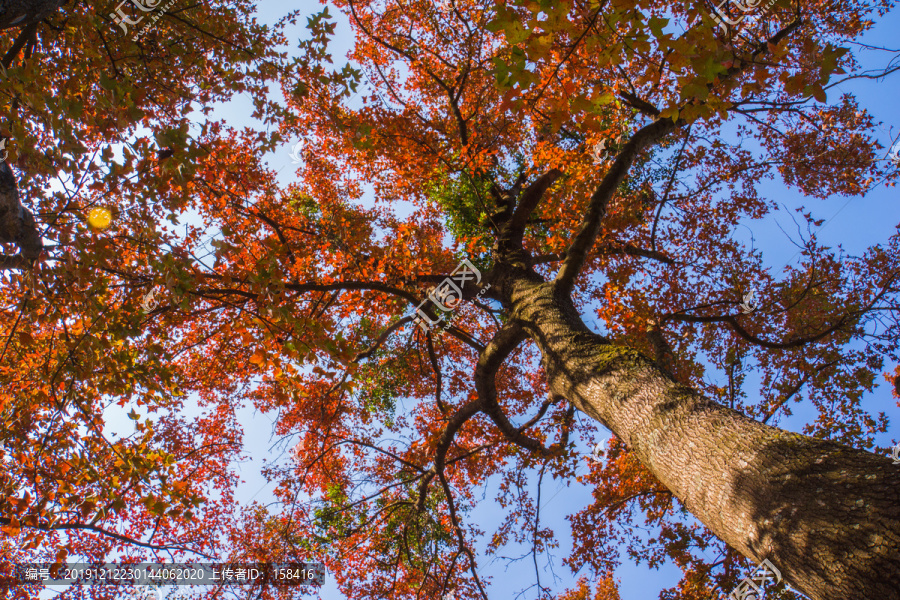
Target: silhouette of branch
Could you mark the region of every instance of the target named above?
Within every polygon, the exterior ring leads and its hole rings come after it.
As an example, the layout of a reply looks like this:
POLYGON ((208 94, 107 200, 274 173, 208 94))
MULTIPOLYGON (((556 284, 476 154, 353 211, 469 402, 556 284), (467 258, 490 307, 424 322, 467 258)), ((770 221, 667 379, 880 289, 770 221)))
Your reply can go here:
MULTIPOLYGON (((196 554, 212 560, 216 560, 216 557, 178 544, 160 545, 153 544, 139 540, 114 532, 105 529, 99 526, 81 523, 71 523, 67 524, 47 525, 21 525, 26 528, 44 531, 79 530, 85 530, 100 534, 117 540, 126 543, 154 550, 180 550, 196 554)), ((5 517, 0 517, 0 524, 5 526, 10 525, 11 521, 5 517)))

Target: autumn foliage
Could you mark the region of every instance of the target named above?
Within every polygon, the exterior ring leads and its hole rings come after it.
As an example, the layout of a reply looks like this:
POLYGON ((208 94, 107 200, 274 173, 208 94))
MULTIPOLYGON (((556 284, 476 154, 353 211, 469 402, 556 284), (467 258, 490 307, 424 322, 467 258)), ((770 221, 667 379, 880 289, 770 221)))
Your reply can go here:
POLYGON ((775 424, 801 402, 814 410, 802 433, 873 451, 888 427, 887 408, 863 401, 883 380, 896 383, 900 234, 853 256, 816 240, 818 198, 861 196, 898 178, 874 135, 875 122, 851 92, 838 95, 831 85, 862 70, 853 43, 891 6, 885 1, 778 3, 738 31, 722 32, 703 4, 636 1, 377 2, 338 0, 306 20, 306 34, 295 50, 284 32, 300 18, 292 13, 273 28, 254 20, 254 2, 241 2, 176 3, 138 43, 123 35, 101 9, 70 2, 35 28, 0 32, 3 61, 0 130, 8 138, 20 198, 34 214, 46 245, 41 259, 26 268, 6 267, 0 282, 0 551, 7 561, 165 557, 169 559, 322 560, 346 598, 483 598, 492 593, 482 565, 509 547, 524 548, 539 575, 548 553, 560 554, 572 571, 587 575, 567 591, 537 579, 528 594, 561 600, 619 600, 613 571, 624 555, 653 567, 674 563, 684 575, 662 598, 700 600, 734 588, 750 563, 690 516, 681 501, 614 435, 598 463, 585 458, 602 426, 551 391, 538 345, 520 342, 492 366, 497 409, 484 410, 480 358, 513 319, 511 301, 491 294, 457 308, 447 332, 423 331, 412 319, 429 290, 468 258, 488 280, 502 262, 551 280, 564 264, 574 264, 572 303, 595 331, 650 358, 673 379, 760 422, 775 424), (772 188, 801 197, 798 260, 770 259, 732 234, 738 227, 770 218, 780 207, 772 188), (274 483, 275 504, 243 503, 235 495, 240 459, 270 443, 242 436, 242 418, 270 416, 285 459, 268 462, 263 474, 274 483), (566 506, 573 547, 561 547, 541 508, 540 485, 551 480, 592 490, 589 506, 566 506), (263 157, 305 139, 295 180, 287 185, 263 157), (253 128, 226 124, 215 108, 235 99, 252 104, 253 128), (569 258, 586 222, 600 231, 580 266, 569 258), (354 42, 345 62, 333 49, 336 22, 349 23, 354 42), (112 226, 98 231, 84 222, 94 206, 112 210, 112 226), (504 516, 497 522, 480 522, 478 510, 493 500, 504 516), (753 313, 739 309, 751 288, 759 295, 753 313), (534 205, 522 218, 516 208, 534 196, 534 205), (503 236, 518 226, 521 248, 503 236), (127 415, 134 431, 114 431, 127 415))

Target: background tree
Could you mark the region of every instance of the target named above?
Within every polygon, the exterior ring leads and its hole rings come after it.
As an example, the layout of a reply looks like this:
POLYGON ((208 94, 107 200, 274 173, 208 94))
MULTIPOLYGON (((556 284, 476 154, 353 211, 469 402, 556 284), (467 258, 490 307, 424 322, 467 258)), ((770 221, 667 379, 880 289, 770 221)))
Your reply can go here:
MULTIPOLYGON (((146 301, 151 289, 159 292, 157 302, 175 303, 182 292, 173 265, 195 260, 200 232, 178 222, 210 188, 195 189, 196 175, 223 163, 208 163, 210 153, 234 164, 215 181, 229 188, 262 189, 270 178, 255 159, 266 145, 209 117, 213 105, 246 91, 259 100, 256 113, 264 118, 271 108, 262 100, 266 79, 275 78, 282 57, 272 48, 283 41, 279 33, 254 22, 252 2, 171 5, 164 14, 159 5, 126 33, 109 16, 115 7, 74 3, 3 31, 0 132, 8 143, 0 169, 0 217, 3 243, 0 372, 0 528, 3 532, 1 556, 7 560, 101 559, 115 552, 169 551, 169 556, 211 556, 230 517, 235 476, 229 465, 240 455, 240 427, 222 406, 228 385, 213 389, 202 383, 202 352, 178 351, 164 337, 171 324, 159 314, 165 310, 146 301), (87 226, 89 213, 107 209, 113 221, 106 230, 87 226), (135 422, 134 433, 109 425, 114 412, 135 422), (185 398, 194 389, 204 389, 199 406, 186 413, 185 398)), ((10 11, 30 3, 3 3, 0 23, 10 11)), ((143 13, 129 2, 124 9, 133 22, 143 13)))
MULTIPOLYGON (((125 398, 136 392, 149 407, 171 411, 172 431, 190 430, 165 394, 196 392, 211 410, 201 427, 207 444, 237 441, 233 412, 246 401, 277 414, 276 432, 292 438, 297 465, 270 469, 283 509, 249 508, 224 539, 212 539, 227 518, 218 504, 205 515, 177 513, 164 522, 170 545, 204 521, 206 547, 251 560, 322 557, 350 598, 488 597, 476 550, 481 541, 491 553, 514 541, 532 548, 540 597, 554 593, 540 578, 539 555, 556 547, 554 532, 541 524, 540 497, 527 493, 533 479, 572 478, 580 460, 574 440, 592 440, 598 422, 616 434, 584 480, 595 487, 594 503, 571 517, 576 544, 567 564, 591 569, 597 593, 582 582, 565 597, 617 597, 610 573, 622 544, 653 565, 670 558, 685 574, 667 598, 706 598, 737 585, 745 559, 773 561, 791 585, 814 598, 898 597, 899 474, 887 458, 869 452, 888 419, 860 402, 897 355, 897 235, 855 258, 805 237, 800 261, 778 273, 764 267, 761 253, 728 236, 740 222, 770 215, 777 205, 762 195, 758 182, 773 178, 811 198, 860 194, 897 175, 878 159, 872 121, 851 96, 826 97, 833 75, 861 76, 849 45, 888 3, 777 3, 726 33, 698 6, 621 2, 450 3, 335 2, 355 28, 352 64, 335 71, 327 44, 335 29, 326 10, 310 19, 300 57, 276 70, 264 61, 276 40, 259 31, 252 53, 208 42, 233 61, 252 61, 259 71, 235 71, 220 95, 250 90, 263 118, 280 118, 280 132, 229 132, 216 123, 191 137, 185 119, 157 144, 174 152, 125 187, 119 171, 100 178, 97 197, 162 196, 173 213, 191 210, 201 223, 182 235, 151 233, 158 213, 96 237, 81 236, 59 260, 43 264, 72 299, 49 318, 52 294, 28 295, 25 275, 11 276, 7 298, 27 298, 28 338, 15 333, 18 313, 7 312, 8 375, 19 375, 24 360, 58 365, 80 398, 125 398), (415 326, 412 309, 466 257, 482 271, 444 333, 415 326), (278 189, 247 148, 270 150, 282 138, 306 138, 301 183, 278 189), (495 482, 508 517, 492 531, 472 519, 480 488, 495 482), (819 411, 802 436, 770 426, 804 395, 819 411), (136 283, 167 282, 162 304, 142 319, 136 283), (267 104, 263 81, 280 76, 290 111, 267 104), (210 257, 189 255, 203 229, 217 231, 210 257), (712 386, 704 376, 709 366, 726 372, 728 387, 712 386), (153 255, 146 272, 134 268, 134 247, 153 255), (637 536, 641 521, 658 531, 648 546, 637 536), (126 343, 117 345, 116 319, 131 323, 126 343), (756 311, 741 309, 754 285, 759 295, 756 311), (710 563, 696 548, 719 548, 722 559, 710 563), (581 316, 591 310, 603 325, 592 332, 581 316), (90 388, 100 367, 116 375, 90 388), (761 373, 760 391, 749 390, 753 371, 761 373), (86 363, 82 344, 96 348, 86 363)), ((55 426, 63 420, 43 409, 60 388, 49 370, 8 396, 10 430, 4 443, 21 453, 42 451, 31 423, 16 428, 13 399, 55 426)), ((6 532, 52 529, 35 503, 44 474, 22 466, 7 483, 6 532)), ((159 479, 159 485, 225 485, 208 462, 159 479)), ((147 523, 164 498, 158 494, 143 508, 125 498, 130 514, 93 513, 97 523, 147 523)), ((198 81, 179 77, 184 103, 212 84, 207 55, 178 47, 198 60, 198 81)), ((109 550, 92 535, 72 537, 81 552, 109 550)), ((73 444, 75 427, 52 431, 54 443, 73 444)), ((66 107, 46 134, 67 131, 66 107)), ((820 223, 808 208, 800 213, 811 233, 820 223)), ((185 443, 174 434, 151 439, 175 447, 185 443)), ((102 473, 133 472, 112 460, 102 473)), ((66 214, 62 195, 46 212, 66 214)), ((98 423, 100 404, 82 418, 98 423)), ((136 159, 123 173, 143 173, 136 159)), ((134 456, 158 460, 138 445, 134 456)))

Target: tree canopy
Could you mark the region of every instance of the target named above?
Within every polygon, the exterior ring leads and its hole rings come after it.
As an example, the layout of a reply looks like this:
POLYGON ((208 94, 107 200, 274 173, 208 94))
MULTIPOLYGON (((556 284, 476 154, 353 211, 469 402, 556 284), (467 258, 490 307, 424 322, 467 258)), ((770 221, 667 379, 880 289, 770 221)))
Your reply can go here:
MULTIPOLYGON (((890 408, 865 401, 880 383, 900 389, 900 232, 875 241, 858 256, 819 241, 817 202, 836 196, 859 198, 898 179, 865 105, 836 86, 862 77, 893 82, 897 50, 881 49, 886 67, 874 72, 861 64, 862 36, 894 6, 891 1, 660 4, 641 0, 335 1, 305 20, 307 33, 295 48, 286 33, 304 15, 293 11, 272 28, 257 21, 255 2, 88 4, 21 1, 0 6, 0 134, 8 140, 8 157, 0 167, 0 297, 0 550, 7 561, 164 557, 180 559, 322 560, 346 598, 491 598, 481 567, 508 546, 524 547, 536 573, 526 598, 619 599, 614 573, 623 553, 652 567, 670 561, 684 574, 660 599, 700 600, 729 594, 753 565, 768 557, 792 587, 780 598, 900 597, 900 474, 883 446, 890 408), (275 485, 276 504, 246 503, 236 496, 237 460, 265 441, 244 438, 239 413, 246 406, 268 414, 293 460, 271 463, 263 472, 275 485), (787 193, 797 196, 797 260, 768 257, 734 230, 773 217, 787 193), (552 479, 591 489, 591 504, 566 507, 573 547, 563 548, 541 509, 541 482, 552 479), (298 140, 297 180, 285 185, 265 156, 298 140), (550 552, 583 577, 572 590, 559 589, 540 574, 550 552), (254 125, 229 124, 216 108, 238 99, 251 102, 254 125), (347 23, 353 35, 346 58, 334 55, 337 22, 347 23), (797 433, 776 426, 800 406, 813 415, 797 433), (479 508, 493 499, 505 514, 497 523, 478 520, 479 508), (120 436, 110 425, 127 413, 135 432, 120 436), (602 427, 614 435, 589 458, 602 427)), ((267 587, 260 598, 293 593, 267 587)))

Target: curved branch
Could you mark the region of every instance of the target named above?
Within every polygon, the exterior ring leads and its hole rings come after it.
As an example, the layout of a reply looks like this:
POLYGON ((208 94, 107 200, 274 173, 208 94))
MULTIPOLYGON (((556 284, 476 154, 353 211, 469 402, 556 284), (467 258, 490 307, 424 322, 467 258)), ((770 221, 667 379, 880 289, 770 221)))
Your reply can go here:
POLYGON ((538 417, 529 422, 525 427, 517 428, 509 421, 498 403, 495 376, 503 362, 516 347, 527 338, 525 330, 515 323, 509 323, 498 332, 482 353, 475 370, 475 386, 479 397, 483 402, 482 411, 491 418, 500 430, 510 441, 543 457, 552 456, 552 452, 546 448, 538 441, 523 434, 522 431, 538 420, 550 405, 549 399, 542 408, 538 417))
POLYGON ((566 257, 562 266, 555 279, 555 284, 567 292, 571 290, 577 277, 585 263, 588 255, 598 236, 608 205, 639 153, 679 127, 682 121, 673 121, 668 118, 661 118, 637 131, 625 145, 591 197, 581 228, 566 252, 566 257))
POLYGON ((0 4, 0 30, 18 27, 24 27, 38 23, 61 7, 65 0, 9 0, 0 4))
POLYGON ((446 456, 454 437, 457 432, 467 420, 482 410, 484 404, 482 398, 476 398, 461 407, 449 420, 447 425, 442 433, 435 450, 434 466, 426 473, 419 486, 419 497, 417 503, 417 509, 420 513, 424 508, 428 486, 435 476, 442 473, 446 462, 446 456))
POLYGON ((522 192, 516 207, 506 226, 502 228, 502 232, 499 243, 499 248, 501 253, 518 250, 522 247, 524 232, 529 218, 536 208, 548 188, 563 174, 560 170, 553 168, 539 177, 522 192))
POLYGON ((364 359, 369 358, 385 342, 392 333, 406 324, 412 321, 413 317, 403 317, 385 330, 379 337, 370 347, 356 355, 351 361, 353 363, 357 363, 364 359))
MULTIPOLYGON (((645 148, 652 145, 685 123, 684 119, 660 118, 638 130, 624 146, 596 190, 591 197, 581 228, 567 251, 563 265, 555 279, 555 283, 561 291, 570 292, 586 260, 587 256, 597 239, 607 207, 618 187, 624 180, 637 155, 645 148)), ((748 60, 737 58, 721 79, 731 78, 753 65, 756 58, 769 51, 800 26, 802 22, 799 18, 762 43, 758 44, 748 60)), ((713 83, 706 86, 712 91, 713 83)))
POLYGON ((772 342, 761 338, 751 333, 744 328, 733 315, 707 316, 696 316, 681 314, 674 314, 666 315, 662 320, 672 320, 696 323, 715 323, 719 322, 728 324, 732 330, 745 340, 753 344, 770 349, 785 349, 798 348, 811 343, 816 342, 832 334, 858 315, 851 313, 844 315, 833 325, 815 335, 792 339, 785 342, 772 342))
POLYGON ((433 344, 430 336, 426 336, 426 346, 431 364, 436 376, 435 402, 442 414, 446 415, 447 411, 447 406, 441 401, 442 387, 442 376, 439 364, 438 363, 433 344))
MULTIPOLYGON (((668 265, 673 265, 677 262, 664 253, 643 248, 627 243, 620 246, 611 246, 607 244, 602 244, 596 248, 596 251, 587 259, 592 259, 606 255, 622 255, 646 258, 658 261, 668 265)), ((555 254, 543 254, 535 257, 529 261, 529 265, 532 266, 554 262, 564 261, 565 255, 555 254)))

